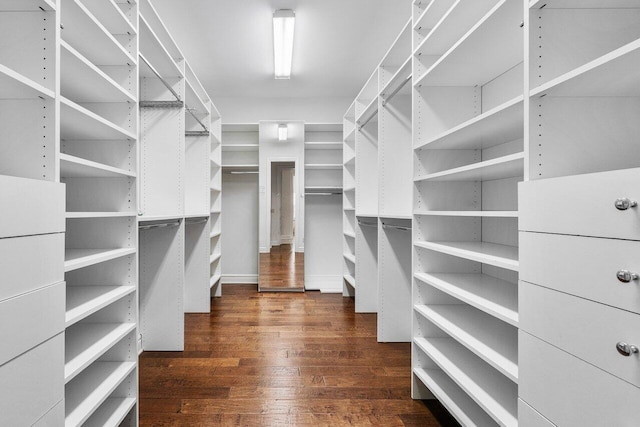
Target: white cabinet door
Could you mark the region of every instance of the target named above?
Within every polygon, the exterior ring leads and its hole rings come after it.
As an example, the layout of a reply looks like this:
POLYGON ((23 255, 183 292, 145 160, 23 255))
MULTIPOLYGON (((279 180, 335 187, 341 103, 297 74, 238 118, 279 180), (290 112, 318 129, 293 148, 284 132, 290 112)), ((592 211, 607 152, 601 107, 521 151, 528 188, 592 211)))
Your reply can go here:
POLYGON ((640 203, 640 168, 631 169, 525 182, 519 184, 519 207, 520 211, 519 224, 520 230, 566 234, 640 240, 640 205, 623 210, 618 210, 615 205, 616 200, 626 198, 640 203))

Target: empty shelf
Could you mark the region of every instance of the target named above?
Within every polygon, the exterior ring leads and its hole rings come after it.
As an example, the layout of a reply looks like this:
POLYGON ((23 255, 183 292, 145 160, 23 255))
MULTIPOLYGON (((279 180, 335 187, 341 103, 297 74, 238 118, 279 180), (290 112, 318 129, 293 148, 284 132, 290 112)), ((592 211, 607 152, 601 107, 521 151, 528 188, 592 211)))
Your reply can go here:
POLYGON ((124 419, 134 406, 136 403, 136 398, 112 397, 108 397, 102 404, 83 425, 86 427, 119 426, 124 419))
POLYGON ((517 385, 506 378, 496 376, 495 370, 486 364, 451 338, 415 338, 414 343, 428 356, 461 388, 482 408, 497 422, 503 427, 517 427, 517 385))
POLYGON ((371 101, 358 118, 357 122, 358 126, 362 127, 371 121, 378 111, 378 99, 376 95, 371 101))
POLYGON ((344 165, 346 166, 355 164, 356 156, 354 155, 348 158, 344 161, 344 165))
POLYGON ((207 106, 203 100, 198 96, 196 91, 189 79, 185 79, 186 87, 186 92, 185 101, 189 108, 195 109, 194 113, 199 116, 203 117, 209 114, 209 110, 207 106))
POLYGON ((246 151, 258 151, 259 149, 259 145, 257 144, 222 144, 222 151, 239 151, 241 152, 246 151))
POLYGON ((67 285, 66 309, 65 320, 66 328, 120 299, 135 292, 135 286, 100 286, 96 285, 90 286, 71 286, 67 285))
POLYGON ((350 262, 355 265, 356 261, 356 259, 354 255, 345 253, 343 256, 344 256, 344 258, 350 262))
POLYGON ((518 218, 518 211, 416 211, 413 215, 420 216, 438 216, 461 217, 476 217, 499 218, 518 218))
POLYGON ((344 231, 344 235, 353 239, 355 239, 356 236, 355 233, 347 231, 344 231))
POLYGON ((418 241, 413 244, 417 247, 427 249, 470 260, 510 270, 517 271, 519 267, 518 256, 518 247, 497 244, 485 242, 438 242, 418 241))
POLYGON ((210 264, 212 264, 217 261, 221 258, 221 254, 219 253, 215 254, 212 254, 210 257, 210 264))
POLYGON ((144 215, 139 217, 139 222, 141 223, 145 222, 160 221, 181 220, 184 216, 180 214, 171 214, 167 215, 144 215))
POLYGON ((91 12, 105 27, 112 35, 136 34, 136 30, 129 20, 117 5, 122 0, 82 0, 82 4, 88 8, 91 12))
POLYGON ((636 73, 630 73, 629 70, 640 68, 640 38, 584 65, 562 75, 532 90, 531 97, 546 95, 555 96, 640 96, 640 76, 636 73))
POLYGON ((411 79, 411 71, 412 59, 410 56, 400 67, 381 91, 381 96, 383 99, 383 105, 398 93, 409 94, 410 85, 406 85, 411 79))
POLYGON ((499 319, 514 326, 518 327, 518 285, 483 274, 445 273, 415 273, 414 277, 418 280, 425 283, 499 319))
POLYGON ((137 213, 133 212, 66 212, 66 218, 69 219, 95 218, 105 218, 128 217, 137 217, 137 213))
POLYGON ((354 141, 355 131, 356 130, 355 125, 345 134, 344 138, 344 142, 348 142, 346 143, 352 142, 354 141))
POLYGON ((106 165, 77 157, 61 153, 60 156, 60 169, 61 177, 66 178, 88 177, 93 178, 112 178, 133 177, 137 174, 122 169, 106 165))
POLYGON ((61 138, 68 140, 119 140, 123 139, 136 140, 136 135, 129 131, 112 123, 98 115, 75 103, 61 96, 60 98, 61 116, 60 120, 61 132, 61 138))
POLYGON ((433 323, 461 344, 504 375, 512 381, 517 384, 518 378, 517 351, 517 328, 500 321, 466 304, 448 304, 446 305, 415 305, 415 311, 433 323))
POLYGON ((355 279, 352 275, 346 274, 344 276, 344 280, 351 286, 354 288, 356 288, 356 283, 355 279))
POLYGON ((343 166, 342 164, 305 164, 305 169, 310 170, 340 170, 344 167, 343 166))
MULTIPOLYGON (((182 77, 183 74, 180 68, 158 37, 142 14, 139 14, 139 31, 140 55, 145 59, 141 62, 146 62, 165 79, 172 78, 182 77)), ((151 74, 150 67, 146 66, 141 67, 141 74, 144 77, 156 77, 155 74, 151 74), (145 68, 144 74, 142 74, 145 68)))
POLYGON ((524 152, 518 153, 455 168, 439 172, 417 177, 414 181, 487 181, 506 178, 523 176, 524 172, 524 152))
POLYGON ((472 400, 449 376, 439 369, 430 369, 414 368, 413 373, 437 398, 460 423, 465 426, 474 426, 481 427, 497 425, 488 415, 485 411, 472 400))
POLYGON ((74 427, 82 425, 98 408, 135 368, 136 362, 96 362, 66 386, 65 395, 65 406, 66 410, 65 427, 74 427))
POLYGON ((65 336, 65 370, 64 374, 65 382, 69 382, 132 331, 136 328, 135 323, 81 323, 66 329, 65 336))
POLYGON ((342 142, 304 142, 304 146, 306 150, 340 150, 344 147, 342 142))
POLYGON ((221 231, 212 231, 210 235, 210 239, 211 238, 219 237, 221 235, 221 231))
POLYGON ((511 100, 465 122, 415 147, 415 149, 482 149, 502 144, 514 140, 523 138, 524 121, 523 108, 523 95, 511 100))
POLYGON ((52 11, 56 10, 55 3, 53 0, 3 0, 2 7, 4 11, 34 11, 39 12, 44 11, 52 11))
POLYGON ((114 103, 121 102, 136 103, 135 97, 128 92, 121 86, 67 43, 61 40, 61 64, 62 72, 60 73, 61 85, 61 94, 67 98, 79 103, 88 102, 104 102, 114 103))
POLYGON ((216 274, 210 278, 210 288, 212 288, 221 278, 221 274, 216 274))
POLYGON ((0 65, 0 87, 2 87, 2 99, 35 99, 41 97, 52 99, 55 97, 54 92, 35 82, 28 78, 1 64, 0 65))
POLYGON ((104 262, 132 254, 136 252, 136 248, 119 248, 117 249, 66 249, 65 254, 65 272, 70 271, 104 262))

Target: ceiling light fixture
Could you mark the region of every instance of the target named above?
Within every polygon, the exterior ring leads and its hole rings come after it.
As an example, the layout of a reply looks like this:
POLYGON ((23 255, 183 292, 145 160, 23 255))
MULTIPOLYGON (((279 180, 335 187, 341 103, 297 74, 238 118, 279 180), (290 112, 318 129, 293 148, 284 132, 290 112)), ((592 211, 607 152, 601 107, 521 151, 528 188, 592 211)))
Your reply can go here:
POLYGON ((276 79, 290 79, 291 75, 295 17, 293 10, 287 9, 275 10, 273 16, 274 56, 274 73, 276 79))
POLYGON ((280 124, 278 127, 278 140, 282 142, 287 141, 288 137, 288 126, 285 124, 280 124))

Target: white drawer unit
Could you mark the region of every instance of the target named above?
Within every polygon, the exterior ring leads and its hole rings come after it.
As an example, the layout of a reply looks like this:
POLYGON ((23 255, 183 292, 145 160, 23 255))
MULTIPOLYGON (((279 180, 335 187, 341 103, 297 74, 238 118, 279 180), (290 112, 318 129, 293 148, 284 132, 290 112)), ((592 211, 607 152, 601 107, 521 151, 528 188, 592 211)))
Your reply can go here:
POLYGON ((11 206, 11 209, 0 209, 0 238, 50 233, 65 232, 65 186, 62 184, 45 181, 0 175, 0 206, 11 206))
MULTIPOLYGON (((555 425, 565 427, 606 426, 627 427, 638 427, 640 389, 615 377, 588 363, 536 338, 521 330, 519 337, 520 341, 519 362, 520 370, 519 397, 555 425)), ((522 423, 522 427, 531 427, 531 424, 522 423)))
POLYGON ((520 230, 625 239, 640 240, 640 185, 640 168, 588 174, 520 183, 519 204, 521 211, 520 230))
POLYGON ((591 238, 553 234, 520 232, 521 280, 637 313, 640 313, 640 279, 626 280, 624 272, 640 272, 640 242, 599 238, 591 238), (620 272, 622 281, 617 278, 620 272))
POLYGON ((632 352, 632 345, 640 346, 640 315, 537 286, 522 282, 520 286, 519 303, 521 318, 520 325, 521 329, 575 356, 640 388, 640 357, 632 352))

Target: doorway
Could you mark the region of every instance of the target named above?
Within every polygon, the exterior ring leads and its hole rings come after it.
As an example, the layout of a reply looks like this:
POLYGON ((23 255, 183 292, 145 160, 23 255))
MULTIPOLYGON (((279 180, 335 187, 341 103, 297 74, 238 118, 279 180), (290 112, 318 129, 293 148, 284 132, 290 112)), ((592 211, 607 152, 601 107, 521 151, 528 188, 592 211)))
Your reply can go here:
POLYGON ((295 161, 279 162, 270 162, 270 190, 269 195, 271 203, 269 214, 270 230, 270 240, 269 253, 260 253, 260 272, 259 285, 260 291, 285 291, 304 292, 304 254, 295 252, 296 224, 298 220, 296 216, 297 208, 296 203, 298 196, 295 161))

